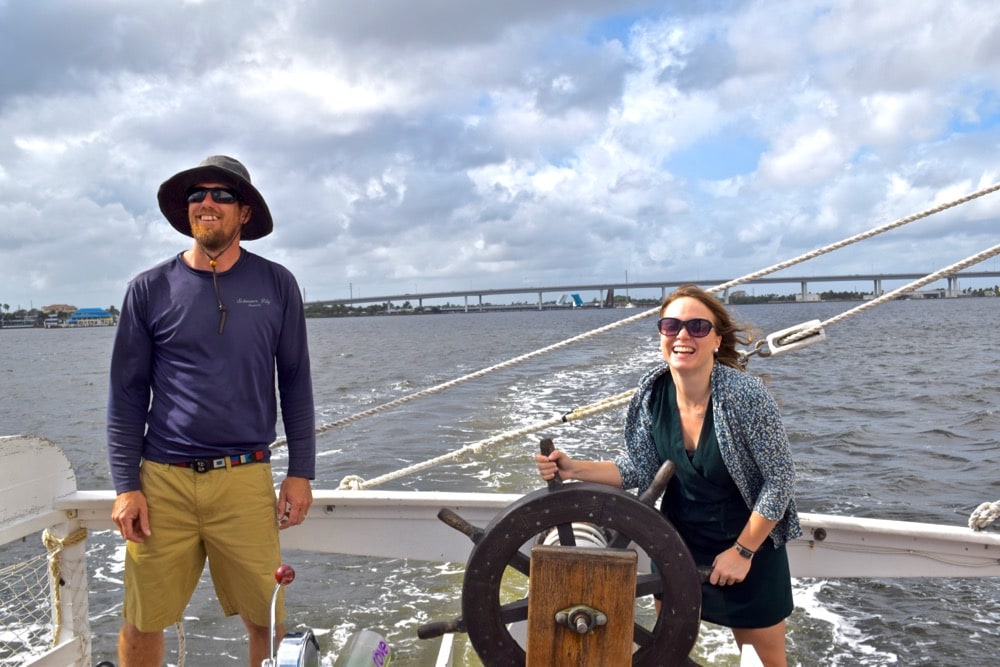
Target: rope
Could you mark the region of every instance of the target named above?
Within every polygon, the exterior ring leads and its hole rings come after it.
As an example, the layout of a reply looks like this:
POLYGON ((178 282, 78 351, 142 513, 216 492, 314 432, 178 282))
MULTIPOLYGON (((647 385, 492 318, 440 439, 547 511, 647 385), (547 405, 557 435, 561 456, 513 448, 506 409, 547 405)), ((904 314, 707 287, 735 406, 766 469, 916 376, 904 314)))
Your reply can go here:
MULTIPOLYGON (((320 425, 316 430, 317 435, 333 429, 394 408, 411 401, 438 393, 462 383, 514 365, 552 351, 566 347, 572 344, 607 332, 613 329, 630 324, 657 312, 658 308, 647 311, 578 335, 489 367, 402 397, 333 422, 320 425)), ((283 436, 270 445, 272 449, 287 442, 287 438, 283 436)))
POLYGON ((954 207, 1000 190, 1000 182, 990 186, 968 194, 960 198, 899 219, 895 221, 810 252, 714 287, 710 291, 721 291, 740 284, 751 281, 782 269, 787 268, 822 255, 858 242, 954 207))
POLYGON ((627 404, 635 390, 633 389, 574 410, 555 418, 496 435, 470 444, 442 455, 392 472, 367 481, 357 475, 349 475, 343 478, 339 486, 339 490, 361 490, 371 488, 444 463, 462 459, 469 453, 479 453, 492 446, 519 439, 538 431, 585 418, 627 404))
POLYGON ((844 321, 882 304, 912 292, 926 285, 953 274, 969 266, 975 265, 1000 253, 1000 244, 992 247, 958 262, 884 294, 861 305, 826 320, 811 328, 804 328, 784 338, 781 344, 789 344, 807 337, 825 328, 844 321))
MULTIPOLYGON (((368 481, 356 475, 345 476, 338 489, 345 490, 359 490, 373 487, 450 461, 463 459, 468 453, 479 453, 493 445, 514 440, 546 428, 584 418, 626 404, 635 391, 631 390, 574 410, 558 418, 505 433, 467 445, 448 453, 395 471, 368 481)), ((887 302, 1000 253, 1000 244, 930 274, 829 319, 810 329, 804 329, 788 336, 782 343, 789 344, 887 302)), ((575 340, 593 336, 610 328, 648 316, 648 311, 621 321, 561 342, 534 352, 426 390, 409 395, 352 417, 321 427, 324 431, 340 423, 346 423, 369 413, 373 414, 418 397, 441 391, 447 387, 552 349, 564 346, 575 340)))
POLYGON ((184 667, 186 656, 186 636, 182 620, 175 625, 178 642, 178 660, 177 667, 184 667))
MULTIPOLYGON (((584 418, 626 404, 635 391, 630 390, 572 411, 558 418, 501 434, 463 447, 445 454, 367 481, 356 475, 345 476, 338 489, 345 490, 359 490, 373 487, 450 461, 463 459, 468 453, 479 453, 490 446, 520 438, 543 429, 584 418)), ((787 336, 781 343, 787 345, 885 303, 996 255, 1000 254, 1000 244, 930 274, 820 323, 814 327, 801 330, 787 336)), ((409 395, 365 412, 325 426, 318 433, 340 424, 390 408, 421 396, 440 391, 454 384, 483 375, 490 371, 568 344, 573 341, 592 336, 614 327, 646 317, 650 312, 645 312, 522 356, 435 387, 409 395)), ((744 356, 760 351, 760 347, 744 356)))
POLYGON ((864 304, 826 321, 825 325, 833 325, 876 306, 899 297, 961 270, 986 260, 1000 253, 1000 244, 974 255, 961 261, 939 270, 924 277, 887 293, 864 304))
MULTIPOLYGON (((316 435, 395 408, 411 401, 438 393, 462 383, 534 358, 584 340, 636 322, 659 313, 659 308, 654 308, 626 318, 472 373, 399 398, 338 420, 320 425, 315 431, 316 435)), ((810 252, 710 288, 707 291, 718 292, 742 284, 880 234, 1000 190, 1000 182, 991 186, 981 189, 954 200, 936 206, 810 252)), ((273 449, 286 444, 287 438, 281 435, 269 447, 273 449)))
POLYGON ((81 528, 64 538, 58 538, 47 529, 42 534, 42 541, 48 552, 48 572, 53 593, 54 624, 53 633, 53 646, 58 646, 62 627, 61 583, 60 553, 64 550, 85 541, 88 533, 86 528, 81 528))
POLYGON ((968 523, 969 527, 976 532, 982 530, 1000 518, 1000 500, 993 502, 985 502, 979 505, 971 514, 968 523))

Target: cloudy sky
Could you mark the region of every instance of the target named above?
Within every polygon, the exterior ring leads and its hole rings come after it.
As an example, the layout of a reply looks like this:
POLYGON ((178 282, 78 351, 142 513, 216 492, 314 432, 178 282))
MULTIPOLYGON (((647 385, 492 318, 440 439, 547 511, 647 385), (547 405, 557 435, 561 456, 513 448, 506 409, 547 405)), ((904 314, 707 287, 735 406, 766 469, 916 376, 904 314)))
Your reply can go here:
MULTIPOLYGON (((0 302, 25 308, 64 302, 83 307, 119 304, 131 276, 189 246, 161 217, 154 194, 162 180, 212 154, 230 154, 244 161, 275 215, 275 233, 245 246, 291 268, 310 301, 380 294, 551 285, 733 278, 1000 181, 1000 4, 976 0, 760 1, 530 0, 186 0, 0 0, 0 302)), ((998 243, 1000 194, 995 194, 784 272, 788 275, 890 271, 932 272, 998 243)), ((997 271, 995 257, 976 268, 997 271)))

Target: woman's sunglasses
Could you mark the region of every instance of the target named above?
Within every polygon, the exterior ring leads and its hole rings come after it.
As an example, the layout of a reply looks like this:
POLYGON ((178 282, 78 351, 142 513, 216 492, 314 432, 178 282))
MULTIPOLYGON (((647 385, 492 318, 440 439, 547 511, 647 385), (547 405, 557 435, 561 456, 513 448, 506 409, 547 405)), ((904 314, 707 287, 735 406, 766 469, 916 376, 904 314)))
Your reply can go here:
POLYGON ((698 318, 683 320, 671 317, 661 318, 657 323, 660 334, 667 336, 678 336, 682 328, 686 328, 690 336, 697 338, 701 338, 706 336, 711 332, 714 327, 713 323, 708 319, 698 318))
POLYGON ((205 200, 206 196, 210 194, 214 202, 218 204, 233 204, 241 201, 239 195, 234 191, 224 188, 197 188, 190 190, 187 196, 187 203, 199 203, 205 200))

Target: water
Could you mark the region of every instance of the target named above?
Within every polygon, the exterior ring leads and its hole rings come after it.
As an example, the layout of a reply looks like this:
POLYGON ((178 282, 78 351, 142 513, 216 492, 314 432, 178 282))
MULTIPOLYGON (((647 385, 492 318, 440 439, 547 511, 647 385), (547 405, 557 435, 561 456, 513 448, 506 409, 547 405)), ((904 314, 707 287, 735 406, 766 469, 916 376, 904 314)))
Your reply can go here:
MULTIPOLYGON (((964 525, 973 506, 1000 497, 998 387, 1000 298, 893 302, 832 327, 827 343, 752 363, 751 370, 767 374, 789 431, 798 471, 797 497, 801 511, 964 525)), ((634 387, 641 373, 659 358, 652 318, 320 435, 317 488, 335 488, 348 473, 370 478, 502 432, 552 418, 574 408, 634 387)), ((309 325, 319 421, 329 422, 607 324, 638 311, 580 310, 310 320, 309 325)), ((993 665, 1000 640, 1000 580, 894 580, 798 580, 795 585, 796 609, 789 621, 789 656, 792 665, 993 665)), ((300 573, 289 595, 290 625, 316 628, 328 664, 354 631, 371 627, 388 637, 397 665, 430 664, 437 645, 416 639, 418 625, 459 615, 462 566, 295 553, 285 555, 300 573)), ((80 489, 109 488, 103 431, 112 328, 83 330, 21 330, 0 332, 0 432, 41 434, 60 445, 75 466, 80 489)), ((531 460, 537 437, 389 484, 407 490, 482 490, 523 494, 540 487, 531 460)), ((104 532, 89 540, 94 662, 114 656, 121 597, 121 554, 117 536, 104 532)), ((189 609, 185 627, 188 665, 246 664, 239 621, 222 618, 208 582, 203 580, 189 609)), ((622 409, 546 431, 557 445, 581 457, 608 457, 621 444, 622 409)), ((812 319, 826 319, 858 304, 820 303, 737 307, 736 314, 768 333, 812 319)), ((696 655, 703 664, 738 665, 729 632, 704 626, 696 655)), ((177 640, 168 632, 169 661, 176 662, 177 640)))

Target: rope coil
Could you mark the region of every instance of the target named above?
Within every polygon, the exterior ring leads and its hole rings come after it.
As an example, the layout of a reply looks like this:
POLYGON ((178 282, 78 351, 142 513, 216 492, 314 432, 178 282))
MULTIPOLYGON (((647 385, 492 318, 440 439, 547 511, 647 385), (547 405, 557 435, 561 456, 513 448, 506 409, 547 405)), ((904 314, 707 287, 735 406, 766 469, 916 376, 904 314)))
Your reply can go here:
POLYGON ((980 531, 1000 519, 1000 500, 992 502, 985 502, 980 504, 972 513, 969 518, 968 524, 971 529, 975 531, 980 531))

